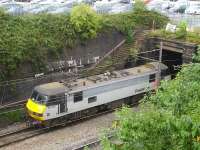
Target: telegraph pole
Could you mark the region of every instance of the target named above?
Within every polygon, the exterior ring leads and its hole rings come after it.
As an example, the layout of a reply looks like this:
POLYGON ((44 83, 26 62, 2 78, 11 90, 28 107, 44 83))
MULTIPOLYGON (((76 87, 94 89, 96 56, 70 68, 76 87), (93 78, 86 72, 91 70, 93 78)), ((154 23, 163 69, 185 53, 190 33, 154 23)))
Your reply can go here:
POLYGON ((160 45, 159 58, 158 71, 158 83, 160 86, 161 76, 161 69, 162 57, 163 43, 161 40, 160 45))

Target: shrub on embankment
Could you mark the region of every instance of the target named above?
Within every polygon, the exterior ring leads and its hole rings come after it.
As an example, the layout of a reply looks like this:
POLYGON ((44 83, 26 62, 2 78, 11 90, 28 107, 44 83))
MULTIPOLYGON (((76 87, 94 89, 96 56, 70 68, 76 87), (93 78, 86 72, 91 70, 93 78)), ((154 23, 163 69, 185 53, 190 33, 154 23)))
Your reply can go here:
POLYGON ((164 30, 166 29, 157 30, 150 32, 149 31, 149 36, 157 37, 161 37, 161 38, 174 40, 188 42, 199 44, 200 44, 200 33, 199 31, 195 31, 191 32, 192 31, 187 31, 187 23, 183 21, 182 22, 181 21, 177 27, 176 31, 172 32, 164 30))
MULTIPOLYGON (((163 81, 160 86, 154 94, 148 94, 144 99, 143 103, 134 112, 130 109, 126 108, 122 109, 118 114, 119 121, 116 130, 116 139, 121 142, 110 141, 104 137, 103 143, 104 149, 121 150, 125 150, 129 149, 134 150, 142 149, 147 150, 200 150, 200 108, 199 110, 200 103, 200 63, 192 63, 192 64, 188 64, 183 67, 174 80, 167 81, 163 81)), ((194 62, 199 62, 200 58, 199 52, 194 58, 194 62)))
POLYGON ((123 14, 111 15, 100 15, 95 13, 89 6, 81 5, 82 6, 77 6, 73 9, 71 14, 36 14, 38 15, 29 14, 18 16, 9 15, 2 10, 0 10, 0 76, 0 80, 5 80, 12 79, 15 75, 18 68, 22 65, 26 63, 30 63, 32 68, 35 72, 44 71, 45 69, 45 64, 49 56, 50 56, 58 60, 61 55, 66 47, 72 47, 76 45, 77 41, 83 43, 87 40, 94 38, 100 33, 104 32, 108 32, 114 29, 127 35, 130 37, 135 27, 140 27, 151 28, 153 25, 159 28, 166 24, 168 20, 166 17, 159 14, 158 13, 145 10, 140 12, 136 11, 131 12, 123 14))
POLYGON ((4 111, 0 111, 0 128, 1 128, 13 123, 18 122, 24 121, 25 117, 25 113, 23 108, 18 109, 4 111))
POLYGON ((163 29, 161 30, 156 30, 149 33, 149 36, 152 37, 159 37, 161 38, 174 40, 179 41, 188 42, 200 44, 200 35, 199 33, 191 32, 187 32, 187 34, 183 37, 179 38, 181 37, 178 37, 176 33, 171 33, 173 32, 166 31, 163 29))

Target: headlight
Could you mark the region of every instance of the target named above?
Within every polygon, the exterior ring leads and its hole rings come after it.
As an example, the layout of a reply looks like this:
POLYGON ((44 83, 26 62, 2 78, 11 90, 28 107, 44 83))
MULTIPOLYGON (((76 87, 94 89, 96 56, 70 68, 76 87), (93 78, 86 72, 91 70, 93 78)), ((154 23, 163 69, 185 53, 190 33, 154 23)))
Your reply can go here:
POLYGON ((43 114, 38 113, 34 112, 32 112, 32 114, 39 117, 43 117, 43 114))

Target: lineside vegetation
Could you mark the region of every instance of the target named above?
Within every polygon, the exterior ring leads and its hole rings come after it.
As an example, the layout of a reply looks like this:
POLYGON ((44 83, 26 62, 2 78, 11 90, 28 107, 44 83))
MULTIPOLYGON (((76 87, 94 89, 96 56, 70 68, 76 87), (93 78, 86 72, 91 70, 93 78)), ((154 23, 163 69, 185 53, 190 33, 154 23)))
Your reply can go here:
POLYGON ((198 51, 198 54, 194 58, 194 63, 183 66, 182 70, 177 75, 176 79, 169 81, 163 81, 158 89, 155 94, 148 94, 144 99, 137 109, 139 111, 132 111, 131 109, 126 107, 121 110, 117 114, 119 120, 115 137, 122 144, 118 145, 109 140, 105 138, 102 143, 105 150, 136 150, 140 149, 149 150, 196 150, 200 149, 200 105, 200 67, 199 60, 200 56, 198 51))
POLYGON ((49 56, 58 60, 63 53, 66 48, 73 48, 79 42, 83 43, 91 39, 96 37, 99 33, 108 32, 112 30, 116 30, 122 33, 131 39, 132 31, 137 27, 151 28, 154 22, 157 28, 160 28, 164 26, 168 20, 168 18, 159 14, 155 12, 144 9, 143 11, 133 11, 128 13, 112 15, 103 15, 97 14, 87 5, 82 4, 79 6, 75 6, 70 14, 46 14, 44 13, 35 15, 31 14, 27 14, 19 16, 15 16, 7 14, 2 10, 0 10, 0 54, 0 80, 6 80, 14 78, 17 70, 25 64, 30 64, 34 72, 38 72, 45 71, 45 63, 47 63, 49 56))
POLYGON ((167 39, 176 40, 186 42, 188 42, 200 44, 200 30, 198 29, 197 28, 194 32, 188 31, 187 30, 187 23, 185 22, 180 22, 179 26, 178 24, 178 29, 175 33, 167 31, 163 29, 159 29, 151 32, 150 31, 149 36, 155 37, 159 37, 167 39))

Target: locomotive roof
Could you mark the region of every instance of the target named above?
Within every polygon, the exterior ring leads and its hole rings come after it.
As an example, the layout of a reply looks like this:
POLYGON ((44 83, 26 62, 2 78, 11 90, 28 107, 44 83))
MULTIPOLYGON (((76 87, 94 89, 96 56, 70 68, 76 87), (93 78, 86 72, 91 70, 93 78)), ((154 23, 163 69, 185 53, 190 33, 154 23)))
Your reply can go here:
MULTIPOLYGON (((88 88, 96 86, 96 87, 101 86, 107 84, 111 84, 111 82, 116 82, 120 80, 125 80, 129 78, 133 78, 137 76, 143 76, 147 74, 154 73, 158 67, 159 63, 157 62, 150 62, 152 63, 147 63, 147 64, 132 68, 128 69, 118 70, 120 71, 107 72, 103 74, 92 76, 85 78, 78 79, 74 82, 70 83, 67 83, 66 85, 71 93, 78 91, 84 90, 88 88)), ((161 63, 160 67, 162 71, 168 68, 167 66, 161 63)))
POLYGON ((53 82, 51 83, 43 84, 35 87, 35 90, 42 94, 49 96, 54 95, 55 95, 63 93, 67 92, 66 91, 66 86, 65 86, 61 83, 57 82, 53 82))
MULTIPOLYGON (((132 68, 128 69, 120 70, 119 71, 107 72, 103 74, 92 76, 85 78, 77 79, 76 81, 63 83, 58 82, 54 82, 37 86, 35 88, 37 91, 43 94, 48 95, 56 95, 60 93, 68 92, 72 93, 78 91, 84 90, 91 87, 98 86, 96 87, 101 86, 107 84, 111 84, 111 82, 116 82, 120 80, 125 80, 128 78, 133 78, 137 76, 141 76, 155 72, 157 68, 159 63, 157 62, 153 62, 147 64, 132 68)), ((166 69, 167 69, 167 66, 161 63, 161 67, 160 65, 161 70, 166 69)))

